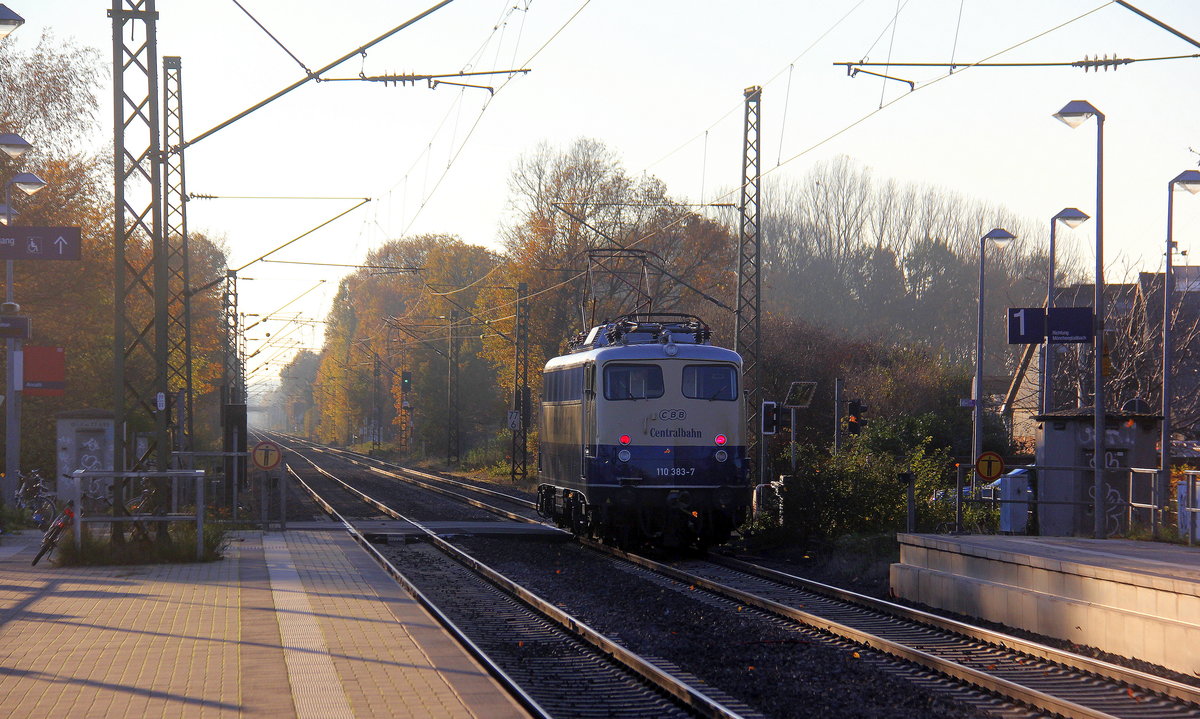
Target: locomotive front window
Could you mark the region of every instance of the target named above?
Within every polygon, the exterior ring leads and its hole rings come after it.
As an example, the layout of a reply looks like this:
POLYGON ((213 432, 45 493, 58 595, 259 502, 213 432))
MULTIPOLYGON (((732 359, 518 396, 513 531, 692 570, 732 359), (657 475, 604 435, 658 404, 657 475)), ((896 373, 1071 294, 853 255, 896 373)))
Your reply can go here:
POLYGON ((657 365, 619 364, 607 364, 604 369, 604 395, 607 400, 617 400, 644 399, 663 397, 664 385, 661 367, 657 365))
POLYGON ((734 367, 726 365, 686 365, 683 370, 683 385, 682 390, 685 397, 698 399, 731 401, 737 399, 737 375, 734 367))

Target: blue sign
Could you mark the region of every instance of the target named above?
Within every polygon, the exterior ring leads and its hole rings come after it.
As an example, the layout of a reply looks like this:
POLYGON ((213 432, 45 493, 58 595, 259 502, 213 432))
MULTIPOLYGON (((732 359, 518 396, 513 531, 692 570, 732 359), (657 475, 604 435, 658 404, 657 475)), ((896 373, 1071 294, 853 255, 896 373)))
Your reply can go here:
POLYGON ((79 227, 48 227, 19 226, 0 228, 0 260, 81 260, 81 231, 79 227))
POLYGON ((1046 314, 1043 308, 1008 308, 1008 344, 1039 344, 1046 338, 1046 314))
POLYGON ((1055 307, 1050 309, 1048 320, 1048 341, 1052 343, 1091 343, 1095 337, 1094 330, 1093 311, 1091 307, 1055 307))

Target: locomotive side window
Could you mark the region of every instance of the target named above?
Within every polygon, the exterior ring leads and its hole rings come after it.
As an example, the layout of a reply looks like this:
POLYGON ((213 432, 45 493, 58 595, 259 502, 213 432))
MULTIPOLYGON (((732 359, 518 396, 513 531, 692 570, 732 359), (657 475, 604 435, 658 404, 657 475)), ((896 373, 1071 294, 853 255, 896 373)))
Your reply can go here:
POLYGON ((645 399, 663 397, 664 387, 661 366, 648 364, 609 364, 604 366, 604 397, 609 400, 645 399))
POLYGON ((580 366, 561 370, 549 371, 544 374, 544 397, 546 402, 577 401, 582 399, 584 368, 580 366))
POLYGON ((737 399, 737 375, 734 367, 726 365, 686 365, 683 370, 682 381, 683 385, 682 392, 685 397, 697 399, 733 401, 737 399))

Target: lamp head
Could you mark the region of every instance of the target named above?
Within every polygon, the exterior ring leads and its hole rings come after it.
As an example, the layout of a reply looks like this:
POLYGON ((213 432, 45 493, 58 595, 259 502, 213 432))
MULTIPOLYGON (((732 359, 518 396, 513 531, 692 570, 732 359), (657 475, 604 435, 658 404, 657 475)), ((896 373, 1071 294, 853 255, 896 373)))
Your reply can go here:
POLYGON ((27 195, 31 195, 44 188, 48 183, 32 173, 22 172, 13 176, 13 178, 8 183, 15 186, 27 195))
POLYGON ((1200 171, 1196 170, 1188 170, 1183 172, 1171 181, 1172 187, 1181 187, 1191 193, 1196 195, 1200 190, 1200 171))
POLYGON ((1089 219, 1089 216, 1077 209, 1073 208, 1065 208, 1052 218, 1055 221, 1060 221, 1072 229, 1076 228, 1089 219))
POLYGON ((1003 249, 1016 237, 1002 228, 994 228, 981 238, 982 241, 990 240, 998 249, 1003 249))
POLYGON ((1053 116, 1073 128, 1077 127, 1094 115, 1103 118, 1103 114, 1096 108, 1086 101, 1080 100, 1075 100, 1070 102, 1053 116))
POLYGON ((16 159, 23 155, 31 146, 31 145, 18 135, 11 133, 0 133, 0 150, 6 154, 11 158, 16 159))
POLYGON ((24 19, 1 3, 0 6, 0 39, 8 35, 24 23, 24 19))

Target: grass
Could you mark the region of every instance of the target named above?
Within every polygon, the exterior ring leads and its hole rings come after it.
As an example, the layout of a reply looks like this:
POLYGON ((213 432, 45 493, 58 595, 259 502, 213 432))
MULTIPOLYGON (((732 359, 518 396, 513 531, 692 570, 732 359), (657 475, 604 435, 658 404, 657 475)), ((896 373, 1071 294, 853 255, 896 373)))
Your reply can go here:
MULTIPOLYGON (((107 531, 102 533, 85 532, 81 544, 81 549, 77 551, 71 533, 65 534, 60 540, 53 557, 56 564, 61 566, 150 564, 167 563, 187 563, 196 561, 196 541, 195 524, 191 522, 171 522, 165 542, 154 538, 149 541, 128 539, 122 544, 114 544, 107 531)), ((224 527, 213 524, 205 524, 204 528, 202 561, 215 561, 221 559, 229 541, 228 530, 224 527)))

